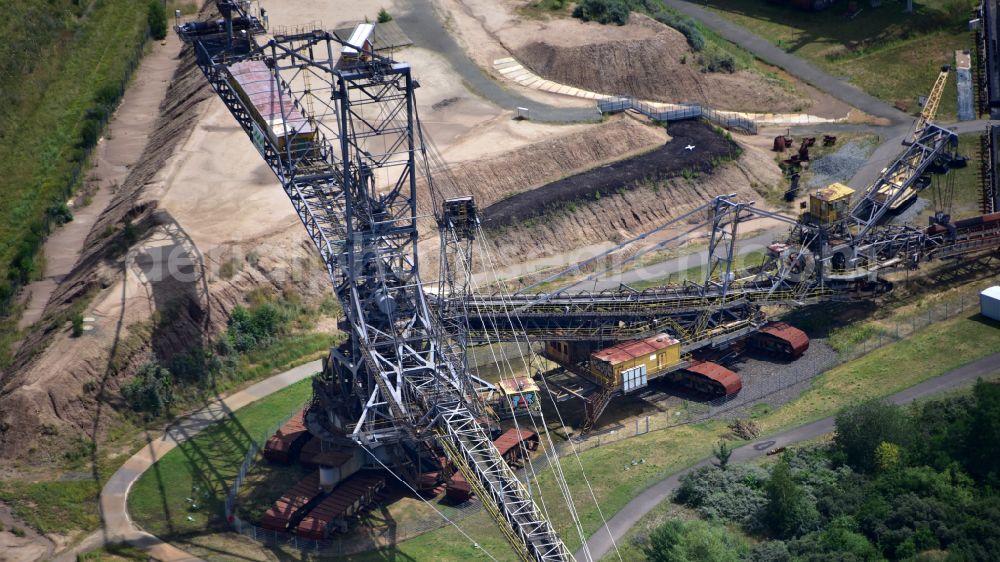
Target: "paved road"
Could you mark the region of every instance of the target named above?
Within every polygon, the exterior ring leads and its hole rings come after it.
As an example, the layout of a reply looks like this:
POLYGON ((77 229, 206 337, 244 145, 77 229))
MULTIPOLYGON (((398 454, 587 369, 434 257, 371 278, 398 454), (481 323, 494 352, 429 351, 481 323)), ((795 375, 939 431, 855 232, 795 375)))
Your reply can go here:
MULTIPOLYGON (((891 395, 888 400, 895 404, 904 404, 949 390, 973 384, 977 378, 993 374, 1000 370, 1000 353, 997 353, 891 395)), ((608 526, 616 541, 620 541, 632 526, 647 513, 662 502, 668 500, 677 487, 682 476, 709 463, 711 459, 705 459, 695 465, 669 476, 641 493, 608 521, 608 526)), ((834 419, 832 416, 763 438, 734 450, 730 462, 742 462, 765 455, 767 450, 790 445, 818 437, 834 431, 834 419)), ((598 560, 612 550, 612 543, 607 529, 602 528, 587 541, 593 560, 598 560)), ((578 560, 586 560, 584 552, 580 550, 575 555, 578 560)))
POLYGON ((143 549, 154 559, 167 562, 193 561, 197 558, 137 528, 132 521, 127 511, 127 497, 130 489, 143 473, 167 453, 180 444, 196 435, 206 428, 226 418, 234 411, 308 377, 321 370, 321 361, 313 361, 271 377, 209 404, 186 417, 171 423, 160 437, 150 441, 148 445, 131 457, 109 478, 101 492, 99 502, 103 528, 89 536, 71 551, 63 553, 54 560, 68 562, 76 560, 76 554, 89 551, 108 543, 125 542, 143 549))
MULTIPOLYGON (((903 151, 902 141, 913 131, 910 125, 884 129, 881 138, 885 140, 874 152, 867 162, 855 175, 848 184, 851 188, 864 189, 874 181, 883 168, 889 165, 895 157, 903 151)), ((936 123, 942 127, 954 131, 959 134, 984 132, 990 120, 977 120, 950 124, 936 123)))
POLYGON ((443 27, 430 0, 411 0, 408 4, 408 11, 395 17, 401 28, 414 42, 416 46, 430 50, 444 57, 452 67, 462 78, 468 89, 480 95, 504 109, 513 111, 517 107, 529 108, 531 120, 545 122, 597 122, 602 118, 595 103, 592 107, 572 108, 555 107, 540 103, 509 91, 488 75, 468 57, 463 48, 456 42, 451 33, 443 27))
POLYGON ((775 46, 772 42, 730 22, 717 14, 695 4, 684 0, 664 0, 667 5, 688 16, 698 20, 726 39, 744 48, 766 62, 782 68, 789 73, 848 104, 874 116, 883 117, 897 123, 908 122, 913 118, 889 104, 864 92, 856 87, 825 72, 810 63, 775 46))

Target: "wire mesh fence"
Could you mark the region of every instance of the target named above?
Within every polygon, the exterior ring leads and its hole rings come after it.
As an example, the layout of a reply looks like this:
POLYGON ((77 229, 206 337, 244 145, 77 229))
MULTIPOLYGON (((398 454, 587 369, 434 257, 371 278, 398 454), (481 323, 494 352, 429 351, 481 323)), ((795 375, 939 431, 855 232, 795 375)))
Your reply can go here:
MULTIPOLYGON (((628 419, 607 430, 556 444, 558 458, 591 449, 652 432, 713 419, 733 420, 747 417, 750 408, 797 385, 805 383, 840 363, 854 359, 889 344, 897 342, 931 325, 978 307, 978 300, 963 294, 955 298, 923 307, 912 314, 880 323, 880 328, 871 330, 869 335, 846 348, 822 357, 807 369, 777 368, 767 376, 755 378, 753 383, 745 385, 737 396, 706 401, 682 400, 678 407, 652 415, 628 419)), ((283 425, 287 419, 273 427, 251 446, 226 499, 226 516, 235 531, 262 544, 276 548, 292 548, 303 552, 337 556, 345 556, 384 547, 448 525, 445 519, 436 517, 366 528, 365 533, 319 540, 305 538, 289 533, 261 528, 238 517, 236 513, 236 499, 249 471, 261 459, 259 442, 263 442, 283 425)), ((480 511, 483 506, 476 498, 457 506, 437 505, 438 509, 450 520, 456 523, 480 511)), ((540 455, 531 461, 531 471, 527 466, 517 472, 524 481, 532 472, 540 473, 550 465, 548 456, 540 455)))
MULTIPOLYGON (((922 307, 914 313, 881 323, 858 341, 819 361, 808 369, 794 369, 777 367, 769 376, 756 378, 753 384, 747 384, 734 398, 724 397, 705 402, 683 400, 678 408, 652 415, 630 419, 608 430, 575 439, 572 445, 566 441, 558 446, 559 457, 572 453, 574 445, 577 452, 598 447, 654 431, 720 418, 732 420, 748 416, 750 408, 777 394, 802 383, 806 383, 838 364, 855 359, 884 346, 900 341, 933 324, 978 307, 978 300, 965 295, 960 296, 922 307)), ((544 457, 537 457, 533 462, 536 472, 545 468, 549 465, 544 457)))

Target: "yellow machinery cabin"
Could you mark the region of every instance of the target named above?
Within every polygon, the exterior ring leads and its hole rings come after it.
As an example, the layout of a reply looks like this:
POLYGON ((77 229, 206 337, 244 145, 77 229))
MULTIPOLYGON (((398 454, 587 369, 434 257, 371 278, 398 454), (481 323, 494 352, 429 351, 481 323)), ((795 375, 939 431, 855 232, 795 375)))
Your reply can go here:
POLYGON ((564 341, 550 341, 546 343, 543 353, 545 357, 561 365, 566 366, 588 361, 592 348, 588 342, 564 341))
POLYGON ((810 194, 809 207, 809 213, 814 219, 824 223, 831 223, 845 218, 849 212, 851 200, 855 190, 841 183, 834 183, 829 186, 810 194))
POLYGON ((654 378, 667 369, 680 364, 680 341, 662 333, 645 339, 629 341, 592 353, 590 359, 592 374, 603 387, 619 389, 627 392, 645 387, 650 378, 654 378))

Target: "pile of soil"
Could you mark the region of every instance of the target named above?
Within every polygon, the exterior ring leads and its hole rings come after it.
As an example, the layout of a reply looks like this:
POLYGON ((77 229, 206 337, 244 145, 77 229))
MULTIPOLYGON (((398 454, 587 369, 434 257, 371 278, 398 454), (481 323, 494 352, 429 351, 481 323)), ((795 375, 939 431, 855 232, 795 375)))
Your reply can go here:
MULTIPOLYGON (((587 128, 578 132, 538 142, 510 151, 489 157, 466 161, 451 167, 447 174, 437 174, 434 181, 437 187, 446 197, 472 195, 481 209, 504 199, 518 196, 548 183, 584 170, 656 148, 670 139, 663 128, 647 125, 628 117, 613 117, 607 123, 587 128)), ((423 179, 418 178, 418 203, 421 215, 431 213, 431 201, 423 179)), ((433 228, 427 231, 436 238, 437 232, 433 228)))
POLYGON ((683 121, 672 124, 668 129, 672 139, 650 152, 595 168, 582 173, 561 179, 535 189, 499 201, 487 207, 483 212, 483 227, 488 228, 499 228, 522 222, 564 207, 571 202, 583 200, 599 200, 601 196, 632 189, 642 183, 658 181, 679 176, 710 173, 722 162, 739 156, 740 148, 735 142, 719 133, 706 123, 699 121, 683 121))
MULTIPOLYGON (((743 152, 737 160, 714 164, 710 173, 680 173, 654 184, 636 173, 631 182, 616 180, 614 172, 596 174, 594 185, 621 186, 603 191, 600 199, 584 197, 576 202, 532 219, 487 231, 483 242, 489 245, 495 264, 522 264, 602 243, 616 243, 648 231, 701 205, 716 195, 734 194, 737 201, 754 201, 782 180, 781 172, 770 153, 752 146, 743 146, 743 152), (606 183, 596 182, 603 177, 606 183)), ((663 150, 682 150, 688 144, 696 144, 689 169, 706 170, 711 161, 698 154, 700 141, 684 142, 684 125, 679 132, 675 123, 670 130, 671 135, 678 135, 663 150)), ((558 182, 568 189, 586 173, 558 182)), ((497 211, 488 207, 483 211, 488 216, 497 211)), ((659 164, 669 166, 669 158, 663 158, 659 164)), ((648 155, 653 162, 657 162, 655 152, 648 155)))
POLYGON ((537 74, 552 81, 606 94, 630 96, 646 100, 678 103, 685 102, 705 104, 717 109, 760 112, 797 112, 810 105, 809 101, 789 92, 756 72, 744 70, 732 74, 704 72, 698 61, 700 54, 692 51, 682 33, 640 14, 633 14, 626 26, 603 26, 616 30, 614 34, 592 33, 594 24, 584 24, 576 20, 554 20, 546 24, 546 29, 518 45, 517 40, 511 41, 513 53, 518 60, 537 74))

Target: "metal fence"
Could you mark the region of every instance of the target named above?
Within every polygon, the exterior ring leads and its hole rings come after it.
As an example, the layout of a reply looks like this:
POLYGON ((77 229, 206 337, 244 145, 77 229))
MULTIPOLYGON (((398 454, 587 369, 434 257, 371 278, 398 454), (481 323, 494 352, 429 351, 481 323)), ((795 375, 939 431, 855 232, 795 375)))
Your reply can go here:
MULTIPOLYGON (((872 330, 870 335, 804 370, 779 368, 752 384, 746 385, 735 398, 720 398, 706 402, 683 400, 678 407, 658 414, 630 419, 604 430, 556 444, 558 457, 595 448, 648 433, 712 419, 734 420, 747 417, 750 408, 798 384, 807 383, 830 368, 905 338, 933 324, 978 307, 978 299, 962 295, 956 298, 925 307, 913 314, 883 324, 882 328, 872 330)), ((308 553, 341 556, 382 548, 447 525, 444 519, 436 517, 413 523, 387 528, 382 532, 373 528, 368 535, 315 540, 299 537, 293 534, 264 529, 242 520, 235 513, 236 498, 248 472, 259 459, 260 448, 255 440, 248 452, 226 499, 226 516, 235 531, 265 545, 281 548, 289 547, 308 553)), ((460 506, 452 507, 438 506, 451 521, 457 522, 481 510, 482 506, 478 500, 471 500, 460 506)), ((550 465, 547 455, 541 455, 530 461, 534 473, 540 473, 550 465)), ((263 442, 286 422, 287 418, 263 435, 259 441, 263 442)), ((526 480, 531 471, 522 468, 517 474, 526 480)))
POLYGON ((666 122, 702 118, 728 129, 734 129, 750 134, 757 134, 757 123, 753 120, 735 116, 696 104, 687 103, 677 104, 679 109, 659 109, 648 103, 629 97, 620 97, 598 101, 600 113, 611 113, 632 110, 636 111, 656 121, 666 122))
MULTIPOLYGON (((725 397, 706 402, 684 400, 678 408, 643 417, 628 420, 610 428, 582 437, 574 438, 573 444, 563 442, 557 446, 560 457, 572 453, 573 446, 579 452, 651 432, 719 418, 731 420, 748 417, 750 408, 796 385, 809 382, 817 376, 841 363, 855 359, 886 345, 900 341, 933 324, 953 317, 966 311, 978 308, 978 299, 965 295, 924 307, 912 314, 882 324, 879 328, 873 328, 867 337, 845 347, 807 370, 776 368, 774 372, 754 384, 744 386, 738 395, 732 398, 725 397)), ((532 461, 536 472, 549 466, 543 455, 532 461)))
MULTIPOLYGON (((149 27, 143 29, 137 41, 136 47, 130 56, 118 85, 115 104, 97 120, 97 129, 98 139, 103 134, 107 125, 121 101, 129 82, 143 55, 149 36, 149 27)), ((81 177, 89 166, 91 158, 97 147, 96 142, 94 146, 84 148, 79 159, 75 161, 64 182, 60 194, 60 201, 67 201, 73 194, 80 182, 81 177)), ((40 225, 40 232, 39 247, 35 249, 36 254, 41 246, 54 229, 63 224, 61 219, 58 220, 46 212, 40 225)), ((7 301, 0 297, 0 313, 2 313, 17 289, 15 284, 7 301)))

